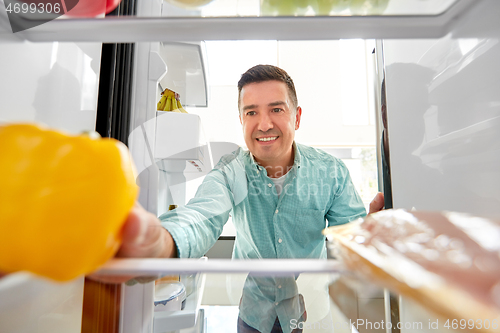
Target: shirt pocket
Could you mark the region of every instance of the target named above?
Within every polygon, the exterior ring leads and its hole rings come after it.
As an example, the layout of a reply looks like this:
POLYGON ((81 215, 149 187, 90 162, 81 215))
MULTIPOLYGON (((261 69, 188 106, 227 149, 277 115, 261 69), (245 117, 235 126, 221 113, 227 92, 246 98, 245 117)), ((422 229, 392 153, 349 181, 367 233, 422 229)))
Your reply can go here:
POLYGON ((322 230, 326 227, 326 221, 324 211, 320 210, 312 209, 297 209, 295 216, 292 222, 293 232, 293 238, 298 242, 296 243, 307 245, 305 244, 314 245, 309 243, 313 241, 322 241, 324 238, 322 234, 322 230))

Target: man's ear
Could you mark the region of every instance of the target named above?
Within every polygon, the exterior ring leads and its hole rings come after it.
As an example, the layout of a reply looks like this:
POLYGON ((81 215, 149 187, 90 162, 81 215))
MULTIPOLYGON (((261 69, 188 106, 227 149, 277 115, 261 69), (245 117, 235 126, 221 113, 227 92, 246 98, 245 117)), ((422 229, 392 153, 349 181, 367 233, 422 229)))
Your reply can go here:
POLYGON ((300 125, 300 121, 302 112, 302 110, 300 106, 298 106, 296 111, 295 122, 295 130, 298 130, 300 125))

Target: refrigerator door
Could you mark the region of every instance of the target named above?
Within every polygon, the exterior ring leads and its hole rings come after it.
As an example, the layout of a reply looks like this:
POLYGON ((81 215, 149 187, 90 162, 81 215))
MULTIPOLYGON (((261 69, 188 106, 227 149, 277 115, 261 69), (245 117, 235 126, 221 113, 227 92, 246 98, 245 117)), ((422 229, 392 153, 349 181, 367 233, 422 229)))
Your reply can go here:
MULTIPOLYGON (((204 40, 265 39, 290 40, 310 40, 356 38, 384 39, 388 100, 389 132, 394 201, 394 207, 425 209, 454 209, 481 214, 498 215, 500 187, 498 149, 499 117, 499 79, 498 45, 500 30, 498 15, 500 4, 497 0, 459 0, 452 2, 442 11, 426 13, 422 15, 293 17, 287 16, 243 16, 211 17, 191 16, 170 18, 152 17, 150 13, 162 13, 162 2, 158 0, 143 0, 139 5, 137 16, 114 18, 57 19, 13 35, 8 22, 4 4, 0 4, 0 37, 2 68, 0 122, 42 121, 53 127, 77 133, 83 130, 93 130, 95 126, 101 43, 134 43, 134 81, 130 133, 137 136, 130 145, 134 160, 143 169, 138 180, 141 186, 140 202, 150 211, 158 213, 159 174, 153 155, 155 131, 156 104, 159 93, 158 82, 166 70, 157 57, 160 42, 198 42, 204 40), (446 181, 446 193, 432 192, 436 185, 446 181), (431 202, 421 193, 431 193, 438 199, 431 202), (159 71, 150 71, 150 64, 158 64, 159 71), (414 73, 417 79, 409 78, 408 73, 414 73)), ((121 327, 132 332, 151 332, 153 316, 153 285, 146 284, 125 289, 123 300, 134 298, 136 302, 124 302, 121 327)), ((0 305, 6 299, 0 294, 0 305)))
POLYGON ((500 105, 498 92, 500 88, 500 67, 497 60, 500 55, 500 22, 495 18, 500 6, 499 2, 492 2, 477 7, 447 35, 439 39, 384 40, 384 54, 386 81, 388 130, 390 151, 390 162, 394 207, 421 210, 448 210, 489 217, 500 216, 500 148, 497 144, 500 140, 500 105))

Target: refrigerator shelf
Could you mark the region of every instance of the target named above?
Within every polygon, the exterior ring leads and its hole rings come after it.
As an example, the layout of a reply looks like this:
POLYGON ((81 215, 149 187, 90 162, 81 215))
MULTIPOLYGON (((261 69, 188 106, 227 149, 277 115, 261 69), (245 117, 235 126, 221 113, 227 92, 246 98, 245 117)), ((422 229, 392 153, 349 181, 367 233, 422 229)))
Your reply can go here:
MULTIPOLYGON (((443 13, 438 15, 417 15, 413 16, 403 15, 381 16, 306 16, 298 17, 292 16, 270 17, 175 17, 171 18, 159 17, 113 17, 89 19, 63 19, 50 21, 27 30, 16 33, 16 37, 22 40, 42 42, 53 41, 70 41, 128 43, 154 41, 189 41, 212 40, 262 40, 266 39, 279 40, 327 40, 344 38, 385 39, 414 38, 438 38, 447 35, 465 15, 471 8, 480 6, 485 0, 459 0, 443 13)), ((0 26, 0 40, 7 38, 12 39, 12 33, 7 25, 0 26)))
POLYGON ((212 259, 204 261, 197 259, 158 259, 154 258, 142 259, 115 259, 109 261, 98 271, 94 274, 97 276, 102 275, 117 276, 121 275, 146 276, 177 274, 214 273, 251 273, 255 275, 270 276, 283 276, 292 274, 307 273, 339 273, 345 271, 344 266, 339 262, 334 260, 312 259, 289 259, 285 260, 279 259, 232 260, 230 259, 212 259))

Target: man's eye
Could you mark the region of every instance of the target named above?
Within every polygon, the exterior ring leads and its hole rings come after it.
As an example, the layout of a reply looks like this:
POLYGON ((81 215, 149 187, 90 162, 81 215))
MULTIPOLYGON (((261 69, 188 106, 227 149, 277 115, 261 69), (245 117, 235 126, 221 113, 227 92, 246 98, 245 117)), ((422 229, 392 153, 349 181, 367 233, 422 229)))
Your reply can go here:
POLYGON ((256 114, 256 112, 254 111, 250 111, 245 114, 248 116, 252 116, 256 114))
POLYGON ((272 111, 277 113, 282 111, 282 109, 280 108, 274 108, 272 111))

